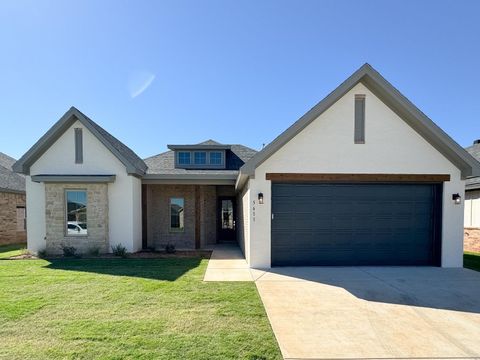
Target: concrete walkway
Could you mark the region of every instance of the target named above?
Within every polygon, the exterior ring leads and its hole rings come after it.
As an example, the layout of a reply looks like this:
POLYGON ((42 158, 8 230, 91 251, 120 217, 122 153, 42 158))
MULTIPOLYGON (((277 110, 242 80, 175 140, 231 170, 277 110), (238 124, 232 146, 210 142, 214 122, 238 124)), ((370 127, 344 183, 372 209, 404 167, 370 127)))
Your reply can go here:
POLYGON ((213 247, 213 251, 204 276, 204 281, 253 281, 252 275, 247 263, 246 262, 243 254, 238 246, 233 244, 220 244, 213 247))

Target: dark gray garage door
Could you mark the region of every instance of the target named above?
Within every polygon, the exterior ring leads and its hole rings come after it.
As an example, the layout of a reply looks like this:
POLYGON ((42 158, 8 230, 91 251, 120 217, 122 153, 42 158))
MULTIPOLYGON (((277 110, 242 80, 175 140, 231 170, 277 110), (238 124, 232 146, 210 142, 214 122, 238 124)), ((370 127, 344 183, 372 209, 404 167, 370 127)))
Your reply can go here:
POLYGON ((284 184, 272 183, 272 242, 271 246, 272 266, 292 266, 323 265, 328 266, 347 265, 438 265, 440 257, 440 240, 441 185, 428 184, 284 184))

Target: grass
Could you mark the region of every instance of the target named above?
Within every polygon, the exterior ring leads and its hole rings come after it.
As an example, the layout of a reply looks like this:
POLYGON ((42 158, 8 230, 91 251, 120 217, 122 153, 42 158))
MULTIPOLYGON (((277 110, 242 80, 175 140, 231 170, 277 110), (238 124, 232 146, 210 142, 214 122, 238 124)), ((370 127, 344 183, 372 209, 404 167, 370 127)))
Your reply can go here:
POLYGON ((256 359, 281 359, 281 355, 262 304, 254 284, 245 282, 229 283, 204 283, 202 279, 208 261, 197 258, 169 258, 165 259, 114 259, 26 260, 0 261, 0 358, 11 359, 256 359))
POLYGON ((26 244, 25 243, 21 243, 21 244, 0 245, 0 259, 6 259, 13 256, 17 256, 22 255, 26 248, 26 244))
POLYGON ((478 271, 480 271, 480 253, 472 252, 465 252, 464 255, 464 267, 478 271))

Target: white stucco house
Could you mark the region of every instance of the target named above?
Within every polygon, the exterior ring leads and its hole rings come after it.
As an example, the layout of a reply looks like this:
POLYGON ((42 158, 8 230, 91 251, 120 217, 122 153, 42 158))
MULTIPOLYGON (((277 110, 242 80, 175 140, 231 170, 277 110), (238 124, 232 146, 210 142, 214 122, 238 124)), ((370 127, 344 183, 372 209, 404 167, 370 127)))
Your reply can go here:
POLYGON ((33 252, 45 249, 53 253, 60 252, 63 245, 74 246, 82 252, 95 247, 109 252, 112 245, 121 244, 131 251, 162 248, 171 243, 178 249, 204 248, 221 242, 238 242, 249 265, 255 268, 290 265, 422 265, 452 267, 462 267, 465 184, 466 177, 480 175, 480 164, 428 118, 369 65, 365 64, 325 98, 259 152, 241 145, 219 143, 211 140, 198 144, 169 145, 169 151, 143 160, 127 147, 75 108, 71 108, 14 166, 15 171, 26 175, 28 247, 33 252))

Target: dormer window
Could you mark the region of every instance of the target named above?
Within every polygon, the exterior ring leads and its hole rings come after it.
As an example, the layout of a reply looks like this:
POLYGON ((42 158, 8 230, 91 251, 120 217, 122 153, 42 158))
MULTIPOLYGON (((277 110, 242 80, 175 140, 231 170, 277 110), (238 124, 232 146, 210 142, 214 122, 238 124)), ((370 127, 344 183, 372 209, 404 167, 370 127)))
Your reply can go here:
POLYGON ((213 151, 211 152, 210 153, 210 164, 213 165, 222 165, 223 163, 223 156, 222 158, 223 152, 213 151))
POLYGON ((178 164, 181 165, 190 165, 191 163, 191 153, 188 151, 179 151, 178 154, 178 164))
POLYGON ((207 163, 207 153, 204 151, 198 151, 194 152, 194 164, 197 165, 206 165, 207 163))
POLYGON ((230 150, 231 152, 231 145, 213 144, 198 144, 196 145, 168 145, 169 149, 174 151, 175 168, 182 169, 194 169, 201 170, 226 169, 227 155, 230 150))

